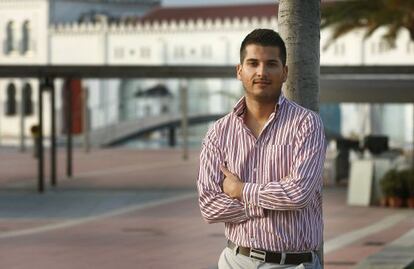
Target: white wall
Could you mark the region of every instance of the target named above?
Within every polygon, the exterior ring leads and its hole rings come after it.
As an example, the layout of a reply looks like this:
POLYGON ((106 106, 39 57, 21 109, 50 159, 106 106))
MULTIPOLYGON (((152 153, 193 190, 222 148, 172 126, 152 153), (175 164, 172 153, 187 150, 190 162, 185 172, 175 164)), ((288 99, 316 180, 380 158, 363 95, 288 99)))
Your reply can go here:
MULTIPOLYGON (((0 64, 20 64, 24 65, 31 64, 45 64, 48 60, 48 12, 48 0, 0 0, 0 64), (6 54, 6 29, 8 21, 13 21, 15 25, 14 39, 17 50, 10 54, 6 54), (22 26, 25 21, 29 21, 30 27, 30 49, 27 53, 23 53, 22 48, 22 26)), ((22 88, 25 82, 31 83, 32 89, 32 95, 34 115, 24 117, 25 121, 25 127, 24 131, 25 135, 30 137, 30 126, 37 123, 38 101, 38 81, 35 79, 0 79, 0 134, 2 137, 2 143, 9 142, 15 144, 20 134, 20 107, 22 88), (6 90, 9 83, 14 83, 16 87, 17 115, 11 116, 6 116, 5 113, 6 90)), ((49 98, 47 92, 44 97, 44 104, 45 134, 48 135, 50 127, 49 98)))
POLYGON ((47 62, 47 56, 48 46, 47 37, 48 33, 47 31, 49 22, 48 21, 48 7, 47 0, 21 0, 17 1, 11 0, 0 0, 0 64, 38 64, 47 62), (6 37, 6 29, 8 21, 13 21, 15 26, 15 42, 18 49, 16 52, 9 55, 5 53, 6 37), (27 54, 23 54, 20 50, 22 43, 22 26, 25 21, 29 21, 31 26, 31 45, 32 50, 27 54))
MULTIPOLYGON (((0 0, 0 63, 15 64, 50 63, 55 64, 103 64, 126 65, 130 64, 155 65, 165 64, 172 65, 186 64, 215 65, 236 65, 239 61, 239 49, 241 41, 247 33, 256 28, 277 28, 276 16, 270 19, 234 19, 181 22, 128 25, 80 24, 48 25, 48 0, 0 0), (21 23, 28 19, 32 24, 32 37, 35 45, 32 53, 25 55, 5 55, 3 51, 6 22, 11 19, 15 20, 17 29, 21 28, 21 23)), ((396 50, 386 50, 381 39, 384 29, 375 32, 371 38, 363 39, 363 31, 354 31, 338 39, 328 49, 322 50, 330 34, 330 30, 326 29, 321 32, 321 65, 329 65, 414 64, 414 44, 409 38, 408 32, 404 30, 399 33, 396 50)), ((89 106, 92 111, 92 123, 93 127, 115 122, 119 119, 119 90, 120 80, 99 81, 95 80, 85 80, 82 85, 90 90, 89 106)), ((235 79, 209 79, 202 83, 196 82, 189 85, 195 88, 208 88, 208 111, 213 112, 227 112, 235 102, 216 93, 222 91, 229 92, 236 97, 242 93, 241 83, 235 79)), ((348 104, 341 106, 345 115, 343 129, 344 135, 362 129, 358 110, 348 104)), ((0 111, 0 135, 7 133, 18 135, 19 119, 5 118, 4 111, 0 111), (4 126, 8 127, 6 132, 4 126)), ((412 117, 405 107, 399 107, 406 113, 399 113, 405 122, 410 122, 412 117)), ((173 94, 177 95, 178 91, 177 82, 168 81, 173 94)), ((8 80, 0 80, 0 89, 6 89, 8 80)), ((0 91, 0 101, 4 102, 4 91, 0 91)), ((49 100, 45 97, 45 107, 49 107, 49 100)), ((44 114, 48 118, 48 110, 44 114)), ((17 33, 16 39, 21 39, 17 33)), ((152 84, 146 82, 141 85, 152 84)), ((404 131, 406 139, 408 134, 404 131)))
POLYGON ((105 63, 105 54, 106 42, 105 38, 106 36, 104 28, 106 26, 94 25, 86 25, 80 28, 75 24, 58 30, 51 29, 51 35, 50 40, 51 48, 50 52, 52 64, 71 64, 75 65, 80 64, 101 64, 105 63))
MULTIPOLYGON (((0 132, 3 141, 8 139, 12 144, 16 143, 16 138, 19 137, 21 129, 20 124, 21 103, 22 88, 25 83, 29 83, 32 88, 33 114, 24 117, 25 123, 24 133, 27 138, 31 136, 30 130, 31 126, 38 123, 38 90, 39 84, 36 79, 27 79, 23 80, 17 79, 0 80, 0 88, 5 90, 0 91, 0 102, 2 110, 0 112, 0 132), (6 89, 9 83, 13 83, 16 87, 17 111, 16 115, 8 116, 5 115, 6 89)), ((50 135, 50 96, 49 92, 43 92, 43 103, 44 135, 50 135)))
POLYGON ((339 38, 332 42, 330 46, 325 46, 330 38, 332 33, 330 29, 323 29, 321 32, 321 36, 320 45, 321 43, 320 59, 321 65, 360 65, 363 63, 365 55, 362 47, 363 33, 360 31, 353 31, 339 38))
POLYGON ((410 40, 409 34, 408 30, 404 29, 400 30, 396 42, 396 47, 391 49, 388 46, 386 42, 382 40, 382 36, 386 33, 386 28, 379 28, 366 42, 366 53, 367 51, 366 64, 369 65, 414 65, 414 42, 410 40))

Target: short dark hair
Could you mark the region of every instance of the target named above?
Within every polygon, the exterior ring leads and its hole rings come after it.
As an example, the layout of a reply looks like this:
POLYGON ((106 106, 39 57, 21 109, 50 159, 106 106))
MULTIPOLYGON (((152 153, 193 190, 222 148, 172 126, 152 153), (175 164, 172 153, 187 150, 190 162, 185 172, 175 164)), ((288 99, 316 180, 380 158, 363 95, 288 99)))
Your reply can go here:
POLYGON ((246 47, 251 44, 263 46, 267 46, 278 47, 280 52, 280 57, 282 62, 285 67, 286 63, 286 48, 285 44, 283 40, 278 33, 273 30, 269 29, 255 29, 247 35, 241 44, 240 51, 240 63, 242 64, 246 55, 246 47))

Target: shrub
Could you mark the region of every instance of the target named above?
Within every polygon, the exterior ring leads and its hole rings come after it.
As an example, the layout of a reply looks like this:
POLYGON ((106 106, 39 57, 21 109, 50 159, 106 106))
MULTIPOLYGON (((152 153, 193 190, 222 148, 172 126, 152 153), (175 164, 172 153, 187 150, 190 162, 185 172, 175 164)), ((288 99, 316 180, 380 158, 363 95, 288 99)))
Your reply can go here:
POLYGON ((381 180, 380 183, 381 189, 384 196, 389 197, 396 197, 405 198, 407 195, 407 191, 405 178, 408 173, 407 171, 398 171, 394 169, 388 171, 381 180))
POLYGON ((405 185, 406 195, 408 197, 414 197, 414 169, 409 169, 407 170, 401 171, 402 177, 404 181, 405 185))

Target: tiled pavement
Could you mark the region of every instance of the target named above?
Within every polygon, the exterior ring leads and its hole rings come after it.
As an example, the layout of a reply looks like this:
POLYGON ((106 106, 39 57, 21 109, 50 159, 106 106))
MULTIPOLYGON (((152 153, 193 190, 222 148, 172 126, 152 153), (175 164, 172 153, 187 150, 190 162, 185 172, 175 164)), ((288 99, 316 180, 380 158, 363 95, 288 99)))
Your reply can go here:
MULTIPOLYGON (((64 151, 59 152, 59 186, 55 189, 49 188, 45 194, 36 194, 35 189, 36 162, 29 154, 16 153, 11 150, 0 151, 0 268, 118 268, 215 268, 218 256, 225 244, 222 224, 208 225, 201 219, 197 203, 195 184, 198 163, 196 151, 191 152, 189 161, 181 161, 181 151, 171 150, 139 151, 125 149, 99 150, 86 154, 81 151, 75 151, 74 179, 64 179, 64 151)), ((325 236, 325 268, 341 269, 351 268, 369 255, 379 251, 388 243, 414 228, 414 215, 413 210, 358 207, 346 206, 346 188, 325 188, 324 201, 325 236)))

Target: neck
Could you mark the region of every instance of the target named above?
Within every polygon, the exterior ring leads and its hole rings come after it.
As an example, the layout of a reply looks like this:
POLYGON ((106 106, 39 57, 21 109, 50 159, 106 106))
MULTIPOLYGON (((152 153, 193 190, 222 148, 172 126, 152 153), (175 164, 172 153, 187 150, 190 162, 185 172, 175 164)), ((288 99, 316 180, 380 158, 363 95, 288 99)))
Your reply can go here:
POLYGON ((274 112, 275 107, 278 99, 267 102, 264 102, 249 98, 246 95, 246 116, 260 123, 265 123, 268 119, 272 112, 274 112))

